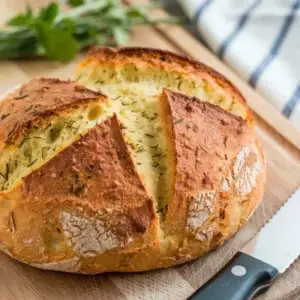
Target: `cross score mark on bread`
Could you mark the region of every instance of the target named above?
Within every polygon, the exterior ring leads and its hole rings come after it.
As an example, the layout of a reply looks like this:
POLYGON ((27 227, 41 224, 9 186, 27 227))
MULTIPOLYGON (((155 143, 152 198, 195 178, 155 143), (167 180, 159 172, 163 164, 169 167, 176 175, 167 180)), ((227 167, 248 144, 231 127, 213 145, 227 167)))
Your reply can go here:
POLYGON ((199 257, 221 244, 235 233, 256 208, 263 194, 265 175, 265 169, 262 151, 253 131, 252 116, 241 94, 219 74, 201 64, 168 52, 145 49, 120 49, 98 48, 91 52, 88 58, 81 63, 76 73, 77 81, 83 85, 51 79, 37 79, 23 86, 12 94, 1 104, 0 129, 0 145, 2 150, 0 160, 0 231, 1 249, 17 259, 37 267, 71 272, 98 273, 109 271, 139 271, 174 265, 199 257))

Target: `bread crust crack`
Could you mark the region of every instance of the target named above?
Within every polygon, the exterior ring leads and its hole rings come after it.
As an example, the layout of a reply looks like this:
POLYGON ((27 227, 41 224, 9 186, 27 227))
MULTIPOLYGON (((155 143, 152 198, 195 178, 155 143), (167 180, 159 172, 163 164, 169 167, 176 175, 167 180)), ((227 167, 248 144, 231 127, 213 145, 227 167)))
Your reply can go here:
POLYGON ((126 245, 125 241, 121 241, 110 229, 106 227, 103 221, 99 220, 88 219, 81 216, 77 216, 68 212, 63 212, 61 216, 62 227, 65 235, 69 238, 72 244, 73 249, 80 255, 84 257, 90 257, 102 254, 106 251, 118 247, 123 247, 126 245))
POLYGON ((189 206, 189 210, 187 220, 187 229, 191 231, 195 231, 203 225, 204 223, 210 216, 213 213, 214 209, 215 198, 217 194, 215 190, 210 190, 212 191, 204 191, 200 193, 194 197, 192 199, 189 206))

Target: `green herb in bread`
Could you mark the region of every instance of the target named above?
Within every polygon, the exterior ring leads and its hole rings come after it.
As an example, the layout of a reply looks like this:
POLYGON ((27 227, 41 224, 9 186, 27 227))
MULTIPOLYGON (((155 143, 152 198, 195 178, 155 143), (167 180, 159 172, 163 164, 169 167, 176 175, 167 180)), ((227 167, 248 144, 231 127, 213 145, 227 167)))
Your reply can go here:
POLYGON ((53 79, 42 79, 34 80, 18 89, 8 96, 6 100, 1 103, 1 111, 2 115, 0 127, 0 190, 4 191, 8 190, 16 185, 20 179, 45 163, 83 134, 96 125, 98 120, 102 118, 104 105, 107 101, 107 97, 100 93, 89 90, 75 83, 53 79))

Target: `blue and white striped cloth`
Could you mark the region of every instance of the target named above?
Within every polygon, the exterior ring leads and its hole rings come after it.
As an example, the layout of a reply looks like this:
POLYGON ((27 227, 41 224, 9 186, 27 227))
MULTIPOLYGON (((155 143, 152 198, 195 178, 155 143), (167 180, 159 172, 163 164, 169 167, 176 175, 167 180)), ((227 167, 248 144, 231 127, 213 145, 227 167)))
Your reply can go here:
POLYGON ((195 22, 203 40, 215 53, 236 71, 239 75, 250 83, 265 99, 271 103, 288 118, 300 129, 300 0, 177 0, 191 19, 195 22))

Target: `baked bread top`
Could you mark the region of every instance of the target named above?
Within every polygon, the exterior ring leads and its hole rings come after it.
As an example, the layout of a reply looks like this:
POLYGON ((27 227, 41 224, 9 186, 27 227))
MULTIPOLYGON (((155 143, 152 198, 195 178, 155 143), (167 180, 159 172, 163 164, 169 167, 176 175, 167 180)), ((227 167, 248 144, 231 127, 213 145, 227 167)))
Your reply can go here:
MULTIPOLYGON (((116 49, 104 47, 93 47, 88 56, 79 66, 75 74, 75 78, 80 82, 84 82, 88 77, 91 81, 95 75, 99 77, 93 82, 89 82, 92 86, 95 84, 99 86, 108 84, 121 83, 139 83, 143 87, 144 82, 160 85, 166 88, 170 88, 174 91, 183 91, 185 95, 195 96, 202 100, 211 102, 232 113, 240 116, 252 123, 253 119, 252 115, 243 96, 231 82, 215 70, 203 64, 188 57, 181 56, 171 52, 164 50, 145 48, 122 48, 116 49), (93 68, 101 65, 101 68, 93 69, 93 68)), ((107 86, 105 90, 110 89, 107 86)))
POLYGON ((86 89, 82 86, 70 81, 62 81, 58 79, 50 79, 43 78, 32 80, 10 94, 5 100, 1 102, 0 131, 0 190, 4 191, 14 186, 17 181, 56 155, 60 150, 64 148, 94 125, 96 119, 98 119, 102 112, 102 105, 108 101, 106 96, 102 93, 86 89))
POLYGON ((0 131, 1 151, 4 143, 10 144, 15 142, 20 135, 24 134, 25 130, 40 123, 45 117, 70 110, 71 110, 78 106, 91 102, 98 102, 100 98, 102 101, 106 101, 106 96, 99 92, 89 90, 71 81, 64 81, 57 79, 42 78, 38 79, 35 79, 21 86, 22 87, 11 93, 5 101, 1 102, 1 122, 0 131))
POLYGON ((224 175, 224 171, 229 169, 232 162, 237 155, 243 145, 251 142, 251 131, 247 124, 247 122, 240 117, 230 114, 219 107, 207 102, 202 102, 197 99, 175 92, 165 89, 161 97, 163 114, 164 126, 169 141, 173 159, 172 165, 174 177, 173 182, 172 193, 173 197, 169 199, 168 212, 168 222, 172 227, 172 231, 176 230, 177 234, 184 232, 186 235, 185 228, 193 230, 200 225, 200 218, 203 223, 209 216, 212 219, 217 217, 208 211, 213 211, 214 201, 224 175), (188 206, 189 202, 184 199, 199 199, 206 204, 206 208, 198 214, 208 214, 202 218, 196 216, 189 219, 188 214, 188 206), (198 220, 194 225, 194 219, 198 220))
POLYGON ((123 49, 95 48, 79 66, 75 75, 78 83, 49 79, 37 79, 23 86, 12 94, 1 104, 6 112, 15 110, 19 120, 9 115, 0 120, 0 133, 10 124, 20 124, 10 139, 3 133, 0 163, 1 176, 0 211, 0 236, 3 251, 20 260, 41 268, 93 274, 109 271, 139 271, 170 266, 197 258, 221 244, 233 235, 251 215, 262 198, 265 181, 265 164, 262 151, 253 129, 253 117, 242 95, 221 75, 209 68, 193 60, 160 50, 130 48, 123 49))

